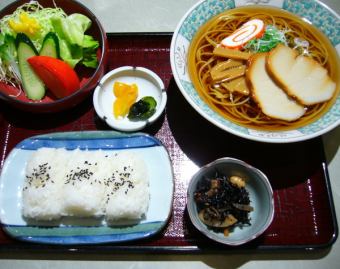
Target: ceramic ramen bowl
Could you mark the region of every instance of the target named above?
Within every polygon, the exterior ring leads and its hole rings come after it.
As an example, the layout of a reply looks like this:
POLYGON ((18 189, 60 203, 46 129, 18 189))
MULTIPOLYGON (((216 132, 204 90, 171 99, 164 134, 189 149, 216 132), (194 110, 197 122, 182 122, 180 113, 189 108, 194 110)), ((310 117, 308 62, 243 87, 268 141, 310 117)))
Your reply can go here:
POLYGON ((183 17, 179 23, 175 31, 172 39, 170 57, 173 74, 179 89, 185 98, 194 109, 202 116, 215 125, 224 130, 237 136, 256 141, 274 143, 284 143, 302 141, 319 136, 331 130, 340 124, 340 113, 339 78, 336 74, 340 69, 339 59, 340 47, 339 29, 340 21, 340 16, 322 3, 316 0, 302 1, 293 0, 275 1, 267 1, 258 5, 254 5, 260 1, 216 0, 203 0, 194 5, 183 17), (189 73, 188 66, 188 56, 191 44, 195 36, 206 23, 214 17, 224 12, 245 6, 251 4, 255 8, 275 8, 298 16, 303 22, 319 29, 321 34, 327 42, 332 58, 335 58, 335 68, 331 67, 334 79, 337 84, 334 97, 322 114, 304 125, 285 129, 271 130, 254 128, 237 124, 233 122, 219 113, 207 104, 202 98, 196 89, 189 73))

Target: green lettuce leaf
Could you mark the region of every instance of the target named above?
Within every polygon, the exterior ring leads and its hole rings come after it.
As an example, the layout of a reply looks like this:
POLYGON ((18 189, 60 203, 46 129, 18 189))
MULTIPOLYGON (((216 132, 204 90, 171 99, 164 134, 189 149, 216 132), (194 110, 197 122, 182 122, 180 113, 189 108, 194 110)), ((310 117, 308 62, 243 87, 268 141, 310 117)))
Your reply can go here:
MULTIPOLYGON (((66 40, 62 39, 59 38, 60 54, 61 59, 62 59, 66 62, 73 68, 80 62, 82 57, 78 55, 79 56, 74 55, 76 54, 71 52, 76 50, 70 45, 68 43, 66 40)), ((80 50, 81 50, 81 48, 77 48, 80 50)))
POLYGON ((94 40, 92 36, 86 35, 84 36, 83 51, 83 58, 81 62, 81 63, 87 67, 95 68, 98 66, 97 51, 97 50, 99 46, 99 42, 96 40, 94 40))
POLYGON ((14 37, 8 34, 4 34, 0 33, 0 80, 6 81, 9 80, 7 79, 12 80, 16 83, 21 83, 21 77, 17 61, 17 52, 15 44, 15 40, 14 37))
POLYGON ((91 26, 91 20, 82 14, 74 13, 65 18, 56 17, 52 19, 52 23, 60 41, 60 50, 61 58, 66 62, 73 68, 74 68, 76 64, 80 63, 88 67, 96 68, 98 64, 96 57, 96 52, 99 45, 98 41, 94 40, 92 36, 85 35, 85 31, 91 26))
POLYGON ((7 34, 4 35, 0 33, 0 55, 3 62, 9 62, 13 60, 15 61, 17 52, 16 53, 15 41, 14 37, 7 34))
POLYGON ((70 15, 66 18, 71 22, 72 22, 77 25, 77 27, 81 28, 84 34, 88 29, 89 29, 92 23, 90 19, 84 15, 83 14, 75 13, 70 15))
POLYGON ((81 14, 73 14, 65 18, 61 17, 55 17, 51 20, 54 28, 57 33, 60 37, 61 38, 66 40, 69 44, 81 46, 83 45, 84 34, 86 30, 90 27, 91 23, 90 19, 85 16, 81 14))

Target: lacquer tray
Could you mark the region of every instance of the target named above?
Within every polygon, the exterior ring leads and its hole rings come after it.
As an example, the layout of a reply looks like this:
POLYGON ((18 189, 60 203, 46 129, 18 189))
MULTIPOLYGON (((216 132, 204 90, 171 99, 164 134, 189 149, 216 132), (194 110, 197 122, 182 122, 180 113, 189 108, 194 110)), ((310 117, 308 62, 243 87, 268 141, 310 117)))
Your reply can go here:
MULTIPOLYGON (((172 76, 169 59, 171 34, 144 35, 109 35, 109 63, 108 70, 121 66, 128 65, 147 67, 155 72, 163 79, 168 95, 168 101, 165 113, 159 120, 142 131, 158 138, 168 150, 172 163, 175 180, 175 185, 172 215, 168 223, 161 232, 149 238, 126 243, 111 243, 107 244, 66 246, 62 245, 43 245, 16 241, 0 230, 0 251, 25 250, 39 252, 67 252, 92 253, 151 252, 175 253, 190 252, 224 252, 250 250, 285 250, 289 249, 314 250, 331 246, 338 236, 338 229, 321 137, 309 141, 289 144, 267 144, 249 141, 227 133, 212 125, 193 110, 180 93, 172 76), (226 156, 241 159, 260 169, 268 176, 274 190, 275 202, 275 216, 272 224, 266 232, 258 239, 240 247, 229 247, 213 242, 199 233, 190 222, 186 208, 186 189, 191 176, 199 167, 217 158, 226 156)), ((70 111, 53 115, 34 115, 13 109, 2 102, 0 106, 0 161, 2 166, 7 155, 16 144, 26 138, 35 135, 56 132, 95 130, 110 130, 95 114, 92 104, 92 95, 87 100, 70 111)))

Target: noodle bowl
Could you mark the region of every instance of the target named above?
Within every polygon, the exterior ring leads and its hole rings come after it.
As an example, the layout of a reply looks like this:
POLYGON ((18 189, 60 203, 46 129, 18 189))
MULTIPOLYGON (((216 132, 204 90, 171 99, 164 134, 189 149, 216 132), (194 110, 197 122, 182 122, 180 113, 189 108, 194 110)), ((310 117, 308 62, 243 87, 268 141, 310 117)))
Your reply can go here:
MULTIPOLYGON (((222 13, 214 17, 199 29, 191 43, 188 55, 188 66, 189 74, 195 88, 198 92, 201 98, 214 110, 225 118, 233 122, 242 126, 249 127, 261 130, 288 130, 298 128, 306 125, 322 116, 332 105, 335 101, 340 90, 339 85, 340 84, 338 75, 340 70, 336 52, 329 40, 316 28, 292 14, 277 8, 263 7, 251 7, 236 8, 222 13), (214 68, 214 66, 224 60, 214 54, 213 51, 221 42, 225 38, 229 36, 244 24, 253 19, 259 19, 264 21, 265 25, 272 25, 284 33, 287 41, 287 45, 293 48, 295 42, 309 43, 308 48, 300 47, 300 50, 307 49, 308 56, 312 58, 326 68, 330 77, 337 85, 336 91, 332 98, 325 102, 305 107, 306 112, 302 117, 294 121, 287 121, 266 116, 254 101, 251 96, 229 91, 212 79, 210 71, 214 68)), ((245 66, 248 62, 244 60, 245 66)))

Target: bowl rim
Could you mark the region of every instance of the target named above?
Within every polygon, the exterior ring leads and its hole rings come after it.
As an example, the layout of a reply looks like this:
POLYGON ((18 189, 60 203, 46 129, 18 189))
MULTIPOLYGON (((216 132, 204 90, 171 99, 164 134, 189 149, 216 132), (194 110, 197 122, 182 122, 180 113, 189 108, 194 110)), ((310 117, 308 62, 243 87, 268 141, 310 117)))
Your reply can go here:
MULTIPOLYGON (((175 60, 177 39, 180 34, 180 31, 184 23, 197 8, 210 0, 200 0, 188 9, 186 13, 181 18, 176 27, 171 41, 170 52, 170 63, 174 78, 180 91, 190 105, 203 117, 208 121, 223 130, 234 135, 257 142, 274 143, 289 143, 305 141, 322 135, 334 129, 340 125, 340 116, 334 121, 319 129, 308 134, 299 130, 300 128, 284 131, 264 131, 253 129, 236 124, 224 118, 221 120, 231 123, 237 127, 231 127, 226 125, 217 119, 212 117, 197 103, 195 101, 185 89, 182 83, 177 69, 175 60), (245 132, 240 131, 239 129, 246 130, 245 132)), ((291 13, 297 16, 301 16, 283 8, 281 3, 274 3, 276 2, 267 4, 262 3, 258 4, 254 4, 251 6, 278 8, 291 13)), ((317 0, 312 0, 333 15, 340 21, 340 15, 330 8, 324 3, 317 0)), ((333 105, 329 109, 322 117, 306 126, 308 126, 324 118, 331 110, 334 106, 340 104, 340 94, 339 94, 333 105)), ((229 9, 225 9, 221 12, 232 9, 245 6, 246 4, 236 5, 236 0, 225 0, 224 2, 229 1, 234 3, 234 7, 229 9)), ((340 50, 335 48, 340 62, 340 50)), ((223 117, 216 112, 212 113, 218 117, 222 118, 223 117)), ((187 59, 185 59, 185 70, 187 65, 187 59)), ((212 109, 208 106, 207 110, 212 111, 212 109)), ((220 13, 219 11, 210 18, 220 13)), ((319 30, 323 34, 328 38, 326 34, 319 30)), ((194 88, 193 84, 188 81, 192 86, 194 88)), ((189 44, 192 42, 187 40, 189 44)))
MULTIPOLYGON (((63 98, 54 100, 51 102, 44 103, 40 102, 28 102, 19 100, 14 97, 9 96, 0 91, 0 96, 2 100, 8 101, 17 105, 22 105, 28 108, 33 107, 37 109, 41 107, 48 109, 49 107, 53 107, 61 103, 66 102, 70 99, 72 99, 79 95, 83 93, 85 88, 90 84, 90 79, 88 79, 81 88, 72 94, 63 98)), ((68 2, 73 2, 78 5, 87 12, 91 17, 91 21, 95 21, 95 22, 99 29, 101 46, 100 59, 96 68, 94 72, 91 77, 95 77, 100 71, 102 65, 104 61, 108 45, 106 41, 106 33, 103 27, 98 19, 94 13, 90 9, 80 2, 76 0, 72 0, 68 2)), ((19 4, 19 1, 16 1, 9 4, 2 9, 1 12, 5 11, 15 6, 19 6, 24 3, 19 4)), ((21 2, 28 2, 30 1, 24 0, 21 2)))
POLYGON ((122 66, 112 70, 107 73, 102 77, 94 91, 93 98, 93 102, 94 108, 98 116, 108 125, 116 130, 129 132, 138 131, 142 129, 156 121, 161 115, 165 109, 167 101, 167 96, 164 84, 161 78, 153 71, 147 68, 139 66, 122 66), (115 75, 119 75, 119 73, 128 72, 133 74, 137 72, 147 77, 144 79, 151 79, 156 83, 154 83, 160 93, 161 101, 157 108, 156 112, 152 116, 146 120, 131 123, 130 125, 123 126, 116 122, 111 120, 106 114, 99 103, 100 97, 99 97, 102 86, 108 81, 115 75))
POLYGON ((265 232, 272 222, 274 218, 275 210, 274 197, 274 193, 272 187, 268 178, 262 171, 255 167, 241 160, 235 158, 229 157, 223 157, 215 160, 207 164, 202 166, 191 178, 188 186, 187 193, 187 207, 189 217, 193 225, 203 234, 210 239, 225 245, 234 246, 238 246, 249 242, 255 239, 265 232), (195 203, 193 199, 194 185, 202 178, 197 175, 204 173, 203 171, 219 163, 225 163, 225 162, 238 164, 258 175, 260 177, 266 188, 265 188, 270 198, 269 209, 269 214, 267 219, 263 226, 255 233, 248 238, 240 240, 228 241, 228 237, 223 238, 216 236, 214 232, 210 232, 207 228, 203 228, 203 225, 199 225, 195 220, 200 221, 197 217, 197 213, 191 205, 191 204, 195 203))

